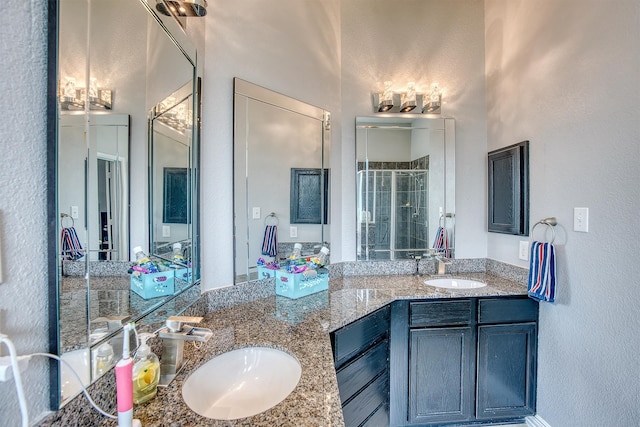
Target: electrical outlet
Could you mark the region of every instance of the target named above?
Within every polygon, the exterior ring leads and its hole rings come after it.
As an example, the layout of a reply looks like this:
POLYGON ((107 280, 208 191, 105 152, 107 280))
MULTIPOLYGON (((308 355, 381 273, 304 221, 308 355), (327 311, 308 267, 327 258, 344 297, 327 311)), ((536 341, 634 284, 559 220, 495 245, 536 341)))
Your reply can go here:
POLYGON ((260 219, 261 217, 261 211, 260 207, 253 207, 252 214, 252 218, 255 219, 260 219))
POLYGON ((589 209, 585 207, 575 207, 574 210, 574 225, 573 230, 579 232, 588 232, 589 209))
POLYGON ((171 233, 170 230, 170 226, 165 225, 165 226, 162 227, 162 237, 170 237, 171 233))
POLYGON ((297 237, 298 234, 298 230, 296 226, 290 226, 290 237, 293 238, 297 237))
MULTIPOLYGON (((13 376, 13 367, 10 356, 4 356, 0 358, 0 381, 4 382, 10 380, 13 376)), ((17 362, 18 368, 20 372, 24 372, 27 368, 29 364, 30 356, 17 356, 17 362)))
POLYGON ((528 260, 529 250, 529 242, 527 241, 520 241, 519 244, 519 259, 522 260, 526 261, 528 260))

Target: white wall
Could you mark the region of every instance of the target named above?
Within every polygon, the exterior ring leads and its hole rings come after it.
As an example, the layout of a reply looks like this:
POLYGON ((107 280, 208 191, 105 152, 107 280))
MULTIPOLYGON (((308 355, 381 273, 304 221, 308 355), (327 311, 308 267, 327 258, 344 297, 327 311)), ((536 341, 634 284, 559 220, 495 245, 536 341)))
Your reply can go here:
MULTIPOLYGON (((596 1, 572 0, 486 0, 486 55, 488 132, 489 150, 526 139, 530 140, 531 188, 531 218, 534 222, 548 216, 556 216, 559 222, 557 244, 558 276, 557 303, 541 305, 539 339, 538 414, 553 427, 590 426, 631 426, 640 423, 640 359, 637 355, 640 343, 638 238, 640 198, 640 48, 640 3, 635 0, 596 1), (589 234, 573 232, 573 207, 589 207, 589 234)), ((489 234, 488 257, 522 265, 517 259, 518 237, 489 234)))
MULTIPOLYGON (((350 0, 341 2, 342 66, 342 145, 334 150, 342 159, 342 194, 332 193, 334 203, 340 204, 342 229, 336 229, 342 240, 340 260, 355 260, 356 229, 355 194, 355 117, 373 115, 371 93, 382 81, 391 80, 400 88, 413 80, 418 88, 438 82, 443 91, 443 114, 456 118, 456 257, 469 258, 486 256, 485 208, 486 132, 484 78, 484 2, 480 0, 460 0, 455 2, 436 0, 405 0, 401 2, 384 0, 350 0)), ((332 246, 332 261, 335 252, 332 246)))
MULTIPOLYGON (((201 143, 202 167, 201 177, 203 289, 232 285, 233 278, 232 228, 233 224, 232 173, 233 145, 233 78, 237 77, 333 112, 330 168, 337 171, 340 167, 340 85, 340 49, 339 0, 282 0, 265 2, 213 0, 209 2, 206 26, 205 79, 203 85, 203 130, 201 143)), ((339 203, 332 206, 332 228, 340 224, 339 203)), ((332 188, 340 188, 339 173, 332 173, 332 188)), ((340 240, 332 235, 332 241, 340 240)), ((332 245, 332 257, 336 253, 332 245)))
MULTIPOLYGON (((0 15, 2 38, 0 45, 0 74, 5 77, 0 80, 0 112, 2 119, 0 130, 0 152, 3 156, 0 171, 0 247, 3 276, 0 285, 0 332, 9 335, 14 342, 19 354, 47 351, 48 331, 47 297, 46 198, 46 85, 46 2, 20 2, 0 15)), ((48 360, 33 359, 23 377, 29 410, 33 420, 47 410, 49 397, 48 360)), ((0 418, 3 425, 12 426, 20 424, 20 414, 13 381, 0 382, 0 418)), ((7 355, 6 349, 2 345, 0 355, 7 355)))

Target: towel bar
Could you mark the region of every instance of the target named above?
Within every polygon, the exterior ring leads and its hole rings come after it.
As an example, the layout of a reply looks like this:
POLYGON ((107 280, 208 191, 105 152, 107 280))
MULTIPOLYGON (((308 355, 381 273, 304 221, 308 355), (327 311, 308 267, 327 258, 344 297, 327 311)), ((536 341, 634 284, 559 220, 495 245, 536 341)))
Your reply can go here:
POLYGON ((275 225, 275 226, 279 225, 279 219, 275 213, 276 212, 271 212, 270 214, 266 216, 264 221, 265 225, 275 225), (276 224, 268 224, 268 219, 270 218, 274 218, 276 222, 274 223, 276 224))
MULTIPOLYGON (((552 237, 550 242, 552 245, 555 240, 556 235, 554 226, 555 227, 557 225, 557 221, 555 217, 549 217, 544 219, 543 219, 534 224, 531 230, 531 236, 533 236, 533 233, 535 229, 538 225, 546 225, 552 232, 552 237)), ((546 233, 545 236, 546 238, 546 233)))

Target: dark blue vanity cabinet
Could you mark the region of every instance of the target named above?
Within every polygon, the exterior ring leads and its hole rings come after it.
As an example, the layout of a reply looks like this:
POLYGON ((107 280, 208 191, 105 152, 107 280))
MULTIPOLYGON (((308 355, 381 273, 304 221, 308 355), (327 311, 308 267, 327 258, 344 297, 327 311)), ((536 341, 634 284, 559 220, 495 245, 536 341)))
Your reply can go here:
POLYGON ((358 427, 362 426, 379 427, 388 425, 389 415, 389 372, 388 368, 389 346, 390 306, 386 306, 332 333, 331 337, 340 397, 342 404, 345 427, 358 427))
POLYGON ((527 416, 535 413, 537 350, 537 337, 538 303, 528 298, 521 299, 479 299, 478 304, 478 325, 476 418, 480 420, 488 420, 527 416))
POLYGON ((535 413, 536 346, 538 307, 536 302, 525 297, 483 298, 418 301, 397 301, 392 304, 391 324, 390 377, 390 426, 442 425, 473 425, 480 422, 516 420, 535 413))

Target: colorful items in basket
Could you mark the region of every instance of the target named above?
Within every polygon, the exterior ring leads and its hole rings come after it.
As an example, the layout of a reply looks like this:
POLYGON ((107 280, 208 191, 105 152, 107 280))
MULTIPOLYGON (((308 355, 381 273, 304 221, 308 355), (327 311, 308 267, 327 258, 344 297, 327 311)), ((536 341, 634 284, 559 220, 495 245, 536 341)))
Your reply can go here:
POLYGON ((273 270, 277 270, 280 268, 277 262, 275 261, 270 262, 266 262, 264 258, 258 258, 257 263, 258 266, 262 266, 269 269, 273 270))

